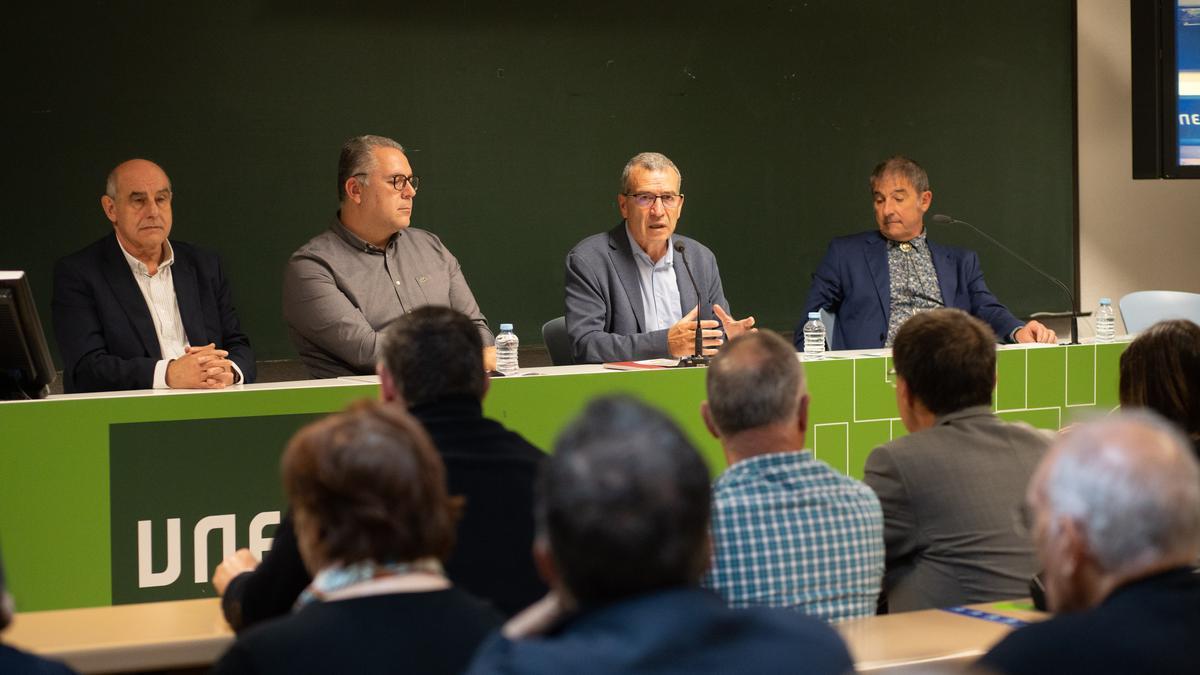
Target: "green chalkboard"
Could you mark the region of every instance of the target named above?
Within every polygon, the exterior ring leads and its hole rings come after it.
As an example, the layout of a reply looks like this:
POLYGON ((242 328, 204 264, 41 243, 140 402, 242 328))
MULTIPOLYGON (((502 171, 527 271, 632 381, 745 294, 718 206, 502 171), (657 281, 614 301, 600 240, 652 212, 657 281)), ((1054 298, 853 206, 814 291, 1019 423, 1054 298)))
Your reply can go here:
MULTIPOLYGON (((866 178, 875 161, 898 152, 918 158, 931 174, 934 208, 985 228, 1067 282, 1074 278, 1073 2, 1067 0, 861 2, 678 2, 368 3, 318 8, 252 0, 238 3, 106 3, 16 10, 5 27, 7 217, 0 246, 0 267, 29 269, 44 323, 49 327, 52 262, 110 230, 98 204, 107 170, 121 159, 142 155, 162 163, 175 183, 175 237, 215 249, 224 256, 244 325, 261 359, 294 356, 279 311, 281 269, 291 251, 327 225, 335 210, 335 163, 340 142, 357 133, 389 134, 405 144, 422 182, 413 224, 436 232, 458 257, 490 322, 513 322, 526 343, 540 342, 540 324, 562 312, 562 259, 575 241, 618 223, 615 199, 620 168, 638 150, 664 151, 681 166, 688 200, 679 229, 714 249, 735 315, 755 314, 761 325, 789 331, 798 318, 811 274, 831 237, 874 227, 866 178)), ((938 241, 978 249, 991 287, 1018 314, 1068 308, 1056 290, 965 230, 932 231, 938 241)))

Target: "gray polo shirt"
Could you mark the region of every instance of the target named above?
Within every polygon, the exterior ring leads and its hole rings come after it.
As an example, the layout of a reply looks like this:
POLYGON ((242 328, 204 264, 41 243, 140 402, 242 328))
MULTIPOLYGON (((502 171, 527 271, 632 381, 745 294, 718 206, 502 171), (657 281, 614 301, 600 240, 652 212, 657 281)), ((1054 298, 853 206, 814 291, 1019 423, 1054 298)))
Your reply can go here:
POLYGON ((287 263, 283 283, 283 314, 293 343, 312 376, 321 378, 374 373, 380 345, 379 334, 394 319, 423 305, 447 305, 467 315, 478 327, 485 346, 494 344, 494 337, 462 273, 458 262, 433 233, 410 227, 395 233, 384 248, 377 247, 349 232, 336 216, 329 228, 298 249, 287 263))

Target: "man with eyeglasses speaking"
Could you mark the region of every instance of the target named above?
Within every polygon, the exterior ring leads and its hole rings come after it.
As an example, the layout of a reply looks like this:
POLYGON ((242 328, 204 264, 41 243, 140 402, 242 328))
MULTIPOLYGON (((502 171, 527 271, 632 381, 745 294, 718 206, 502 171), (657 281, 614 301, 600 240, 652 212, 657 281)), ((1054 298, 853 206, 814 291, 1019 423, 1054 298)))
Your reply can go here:
POLYGON ((396 318, 424 305, 446 305, 468 316, 477 327, 483 340, 485 369, 495 368, 494 338, 456 260, 435 234, 409 226, 419 183, 400 144, 383 136, 365 135, 348 139, 341 148, 337 177, 340 208, 330 227, 298 249, 287 263, 283 284, 283 313, 298 354, 314 378, 374 374, 379 352, 381 331, 396 318))
POLYGON ((646 152, 632 157, 624 168, 617 203, 624 221, 608 232, 589 236, 567 254, 565 281, 565 318, 576 364, 691 356, 696 354, 698 316, 704 356, 713 355, 723 342, 721 326, 730 340, 753 328, 753 316, 739 321, 731 317, 713 252, 698 242, 674 233, 684 205, 680 172, 671 160, 660 153, 646 152))

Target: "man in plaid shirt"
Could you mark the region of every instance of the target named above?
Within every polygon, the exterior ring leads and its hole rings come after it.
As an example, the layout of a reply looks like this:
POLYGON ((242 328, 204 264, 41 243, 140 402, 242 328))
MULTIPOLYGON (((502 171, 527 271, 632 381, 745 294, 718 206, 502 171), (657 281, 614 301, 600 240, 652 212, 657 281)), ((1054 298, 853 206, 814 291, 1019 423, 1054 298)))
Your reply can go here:
POLYGON ((766 606, 787 607, 830 621, 874 615, 884 570, 883 513, 874 492, 858 480, 839 474, 805 448, 809 400, 802 368, 791 345, 773 333, 757 332, 734 339, 715 357, 707 374, 707 401, 701 406, 705 424, 722 445, 730 466, 715 482, 712 524, 713 562, 702 584, 721 594, 731 607, 766 606))

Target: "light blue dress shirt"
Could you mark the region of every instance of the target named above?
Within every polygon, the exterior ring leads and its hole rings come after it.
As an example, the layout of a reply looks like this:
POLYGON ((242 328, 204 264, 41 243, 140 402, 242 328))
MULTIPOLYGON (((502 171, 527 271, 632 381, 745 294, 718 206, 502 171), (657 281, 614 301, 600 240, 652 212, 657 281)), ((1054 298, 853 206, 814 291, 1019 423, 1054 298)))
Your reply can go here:
POLYGON ((673 264, 674 252, 674 241, 673 237, 668 241, 667 254, 656 263, 651 261, 649 256, 634 239, 626 225, 626 231, 639 273, 639 284, 647 332, 669 328, 680 320, 683 316, 676 274, 673 264))

